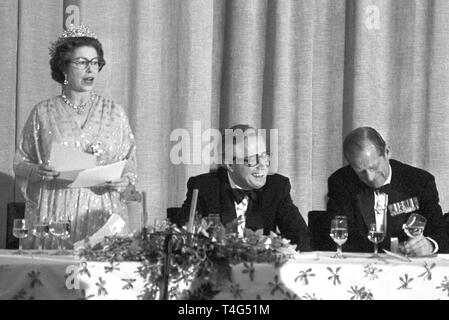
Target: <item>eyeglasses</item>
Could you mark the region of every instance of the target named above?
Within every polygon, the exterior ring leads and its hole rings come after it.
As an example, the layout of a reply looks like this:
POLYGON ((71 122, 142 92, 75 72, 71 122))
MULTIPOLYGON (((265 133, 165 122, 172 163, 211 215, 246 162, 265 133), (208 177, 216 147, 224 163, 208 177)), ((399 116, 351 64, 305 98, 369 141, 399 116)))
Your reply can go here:
POLYGON ((94 69, 98 69, 99 71, 104 67, 105 63, 104 59, 100 58, 94 58, 90 60, 89 60, 85 58, 81 57, 73 60, 69 60, 69 62, 73 64, 74 67, 80 70, 86 70, 89 65, 94 69))
MULTIPOLYGON (((243 159, 244 163, 247 167, 254 167, 258 165, 263 162, 266 166, 270 166, 270 161, 271 157, 269 152, 264 152, 264 153, 255 155, 250 157, 246 157, 243 159)), ((234 162, 236 160, 235 156, 234 158, 234 162)))

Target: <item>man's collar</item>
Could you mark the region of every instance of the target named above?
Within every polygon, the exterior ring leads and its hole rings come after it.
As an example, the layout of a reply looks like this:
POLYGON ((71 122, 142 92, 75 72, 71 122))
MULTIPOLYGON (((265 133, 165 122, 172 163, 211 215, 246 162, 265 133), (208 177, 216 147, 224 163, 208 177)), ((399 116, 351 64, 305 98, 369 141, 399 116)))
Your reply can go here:
POLYGON ((227 174, 230 186, 233 189, 243 189, 235 183, 232 179, 230 173, 229 175, 229 171, 227 171, 227 174))
POLYGON ((392 173, 392 169, 390 163, 389 164, 389 175, 383 185, 384 186, 391 183, 392 173))

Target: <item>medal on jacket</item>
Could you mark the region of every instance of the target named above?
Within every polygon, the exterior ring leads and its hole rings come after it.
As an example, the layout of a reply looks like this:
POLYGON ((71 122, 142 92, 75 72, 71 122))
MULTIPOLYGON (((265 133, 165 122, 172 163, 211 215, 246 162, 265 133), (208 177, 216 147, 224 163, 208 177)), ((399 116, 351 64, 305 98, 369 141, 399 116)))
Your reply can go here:
POLYGON ((391 214, 391 216, 395 216, 400 214, 413 212, 419 210, 419 202, 417 197, 413 197, 405 200, 394 203, 389 205, 388 208, 391 214))

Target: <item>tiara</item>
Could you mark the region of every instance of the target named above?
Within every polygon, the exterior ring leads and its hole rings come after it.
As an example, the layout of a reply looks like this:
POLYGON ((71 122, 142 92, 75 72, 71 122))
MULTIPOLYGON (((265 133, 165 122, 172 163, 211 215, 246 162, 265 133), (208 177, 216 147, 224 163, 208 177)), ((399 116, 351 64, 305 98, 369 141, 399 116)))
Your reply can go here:
POLYGON ((63 43, 67 38, 78 37, 88 37, 92 38, 97 39, 97 37, 95 33, 91 32, 89 28, 83 24, 76 26, 72 23, 68 29, 63 31, 57 39, 52 42, 50 48, 49 46, 50 55, 53 56, 54 52, 55 52, 57 47, 63 43))

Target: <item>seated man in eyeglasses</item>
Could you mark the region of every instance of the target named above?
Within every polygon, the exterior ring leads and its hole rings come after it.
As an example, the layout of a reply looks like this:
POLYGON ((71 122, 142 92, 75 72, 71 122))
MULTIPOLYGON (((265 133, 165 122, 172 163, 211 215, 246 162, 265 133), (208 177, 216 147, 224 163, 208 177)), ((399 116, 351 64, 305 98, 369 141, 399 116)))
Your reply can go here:
POLYGON ((299 251, 311 251, 310 233, 306 224, 298 209, 293 203, 290 194, 291 185, 288 178, 278 174, 268 175, 268 171, 270 164, 270 157, 266 150, 266 146, 264 138, 258 135, 255 129, 246 125, 237 125, 232 127, 233 133, 239 131, 244 133, 243 139, 224 139, 224 165, 215 172, 204 174, 190 178, 187 185, 188 189, 187 196, 182 208, 183 223, 187 222, 194 189, 198 189, 197 210, 199 215, 206 217, 210 213, 220 213, 222 224, 243 238, 245 228, 253 230, 263 229, 266 235, 279 229, 282 237, 291 240, 291 244, 296 244, 299 251))

